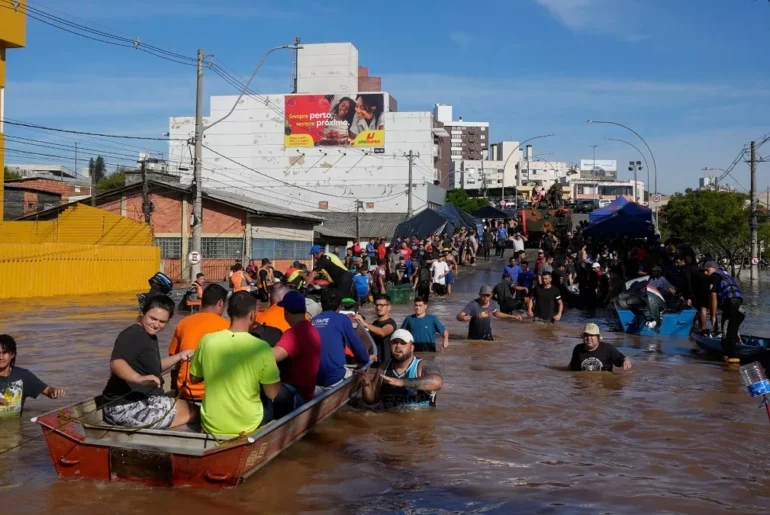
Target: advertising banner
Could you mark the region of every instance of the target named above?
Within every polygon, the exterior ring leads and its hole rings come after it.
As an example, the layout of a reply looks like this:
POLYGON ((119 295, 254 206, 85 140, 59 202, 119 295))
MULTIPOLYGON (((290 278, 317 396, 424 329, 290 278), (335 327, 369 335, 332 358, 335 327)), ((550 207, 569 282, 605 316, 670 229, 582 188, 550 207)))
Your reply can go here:
POLYGON ((324 146, 384 147, 384 111, 385 99, 383 93, 370 93, 350 97, 343 95, 285 95, 284 139, 286 148, 295 148, 324 146))
POLYGON ((617 176, 617 160, 605 160, 581 159, 580 164, 580 177, 589 179, 593 178, 610 179, 615 179, 617 176), (594 168, 594 162, 595 164, 595 171, 594 168))

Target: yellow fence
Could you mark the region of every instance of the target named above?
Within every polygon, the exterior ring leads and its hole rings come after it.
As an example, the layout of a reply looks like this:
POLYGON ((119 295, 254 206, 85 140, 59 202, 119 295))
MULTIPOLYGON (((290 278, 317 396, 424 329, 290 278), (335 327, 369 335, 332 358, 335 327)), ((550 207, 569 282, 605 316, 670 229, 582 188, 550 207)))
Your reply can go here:
POLYGON ((44 243, 40 244, 0 244, 0 299, 19 297, 37 297, 67 295, 79 295, 112 292, 137 292, 148 290, 148 279, 159 270, 160 249, 152 246, 110 246, 64 243, 44 243))
POLYGON ((139 292, 148 289, 148 279, 158 271, 160 266, 160 249, 154 246, 152 230, 147 225, 113 213, 79 204, 65 210, 57 220, 33 222, 6 222, 0 225, 0 299, 119 292, 139 292))

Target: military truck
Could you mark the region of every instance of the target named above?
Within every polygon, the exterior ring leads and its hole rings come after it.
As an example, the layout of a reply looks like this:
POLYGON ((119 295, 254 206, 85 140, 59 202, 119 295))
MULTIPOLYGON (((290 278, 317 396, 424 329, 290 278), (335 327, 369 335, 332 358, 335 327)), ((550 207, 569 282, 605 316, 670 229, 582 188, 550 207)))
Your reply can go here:
POLYGON ((538 247, 543 235, 547 232, 554 232, 560 240, 566 239, 567 233, 572 230, 572 210, 564 202, 562 198, 561 185, 556 182, 547 192, 543 201, 528 205, 520 210, 521 225, 528 238, 528 247, 538 247))

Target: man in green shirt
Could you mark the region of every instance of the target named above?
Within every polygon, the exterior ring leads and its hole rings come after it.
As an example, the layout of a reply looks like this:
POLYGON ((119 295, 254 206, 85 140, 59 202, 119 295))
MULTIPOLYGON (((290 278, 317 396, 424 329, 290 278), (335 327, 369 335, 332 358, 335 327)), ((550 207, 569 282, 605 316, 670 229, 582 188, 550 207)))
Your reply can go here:
POLYGON ((229 329, 207 335, 201 339, 190 368, 190 382, 195 384, 206 380, 206 392, 202 403, 201 416, 202 427, 207 433, 232 437, 237 436, 241 433, 250 434, 269 419, 263 420, 264 410, 260 395, 260 385, 267 399, 272 401, 280 392, 280 374, 271 349, 268 343, 249 334, 249 330, 254 323, 257 309, 256 299, 248 291, 234 293, 229 302, 227 311, 231 322, 229 329))

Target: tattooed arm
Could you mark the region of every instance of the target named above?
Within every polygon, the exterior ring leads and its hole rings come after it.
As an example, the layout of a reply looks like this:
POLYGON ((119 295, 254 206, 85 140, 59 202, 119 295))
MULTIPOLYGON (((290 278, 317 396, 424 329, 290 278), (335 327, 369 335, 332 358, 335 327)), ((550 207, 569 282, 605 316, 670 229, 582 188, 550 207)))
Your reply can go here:
POLYGON ((422 360, 419 364, 418 371, 418 378, 414 379, 403 379, 403 387, 425 391, 439 391, 443 386, 443 381, 438 366, 431 361, 422 360))

